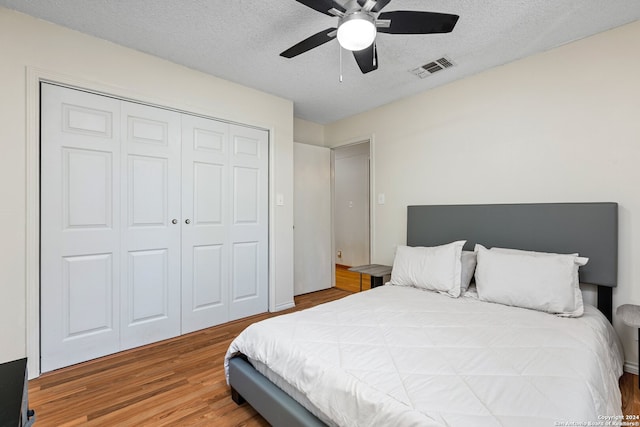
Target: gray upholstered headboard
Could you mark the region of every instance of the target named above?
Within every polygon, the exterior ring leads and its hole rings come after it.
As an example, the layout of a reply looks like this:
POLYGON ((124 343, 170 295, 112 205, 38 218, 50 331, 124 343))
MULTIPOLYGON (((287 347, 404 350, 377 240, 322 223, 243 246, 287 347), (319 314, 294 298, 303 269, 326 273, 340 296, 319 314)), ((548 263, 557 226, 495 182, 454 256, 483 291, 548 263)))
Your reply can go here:
POLYGON ((464 248, 471 251, 477 242, 489 248, 493 246, 558 253, 576 253, 589 258, 588 264, 580 269, 580 282, 599 285, 598 307, 611 319, 611 287, 617 286, 618 222, 618 203, 550 203, 546 204, 441 205, 408 206, 407 246, 435 246, 458 240, 468 240, 464 248))

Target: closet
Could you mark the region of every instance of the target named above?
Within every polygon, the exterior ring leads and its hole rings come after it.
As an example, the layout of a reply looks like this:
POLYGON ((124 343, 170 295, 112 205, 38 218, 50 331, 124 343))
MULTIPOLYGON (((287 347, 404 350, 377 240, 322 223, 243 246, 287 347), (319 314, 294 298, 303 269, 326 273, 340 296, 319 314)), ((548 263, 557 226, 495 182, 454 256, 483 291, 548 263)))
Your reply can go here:
POLYGON ((41 87, 41 367, 44 372, 240 318, 267 311, 268 271, 268 131, 260 130, 45 83, 41 87))

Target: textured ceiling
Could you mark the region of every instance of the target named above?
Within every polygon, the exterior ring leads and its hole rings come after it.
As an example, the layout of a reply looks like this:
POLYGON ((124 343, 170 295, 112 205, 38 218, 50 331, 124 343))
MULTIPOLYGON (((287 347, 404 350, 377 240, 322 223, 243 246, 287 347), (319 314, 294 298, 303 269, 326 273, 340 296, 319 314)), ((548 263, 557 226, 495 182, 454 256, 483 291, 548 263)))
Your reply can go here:
POLYGON ((339 48, 336 40, 291 59, 281 58, 278 53, 314 33, 337 25, 337 19, 317 12, 291 0, 263 1, 253 0, 0 0, 0 5, 193 68, 238 83, 293 100, 296 117, 325 124, 508 62, 640 19, 640 0, 392 0, 383 11, 404 10, 432 11, 461 15, 453 33, 430 35, 401 35, 379 34, 377 40, 379 69, 366 75, 361 74, 350 53, 343 52, 343 83, 339 82, 339 48), (408 71, 443 56, 450 58, 456 65, 421 80, 408 71))

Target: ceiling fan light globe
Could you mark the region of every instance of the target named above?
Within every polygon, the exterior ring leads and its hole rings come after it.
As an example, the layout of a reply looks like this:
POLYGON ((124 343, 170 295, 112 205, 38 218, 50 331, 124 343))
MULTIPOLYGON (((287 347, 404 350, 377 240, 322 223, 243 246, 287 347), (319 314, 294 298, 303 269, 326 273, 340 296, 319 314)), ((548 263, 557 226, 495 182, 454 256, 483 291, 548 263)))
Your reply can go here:
POLYGON ((377 32, 374 20, 371 16, 365 13, 357 12, 344 17, 339 26, 337 32, 337 38, 341 46, 345 49, 353 51, 358 51, 367 48, 374 42, 377 32))

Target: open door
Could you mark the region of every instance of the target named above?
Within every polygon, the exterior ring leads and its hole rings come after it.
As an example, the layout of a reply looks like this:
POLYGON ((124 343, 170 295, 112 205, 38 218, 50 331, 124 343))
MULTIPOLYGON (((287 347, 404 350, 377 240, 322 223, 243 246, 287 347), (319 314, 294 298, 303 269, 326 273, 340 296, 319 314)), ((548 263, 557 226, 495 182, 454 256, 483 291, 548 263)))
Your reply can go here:
POLYGON ((331 237, 332 233, 331 218, 331 152, 329 148, 298 143, 294 143, 294 295, 302 294, 330 288, 332 284, 332 260, 331 237))

